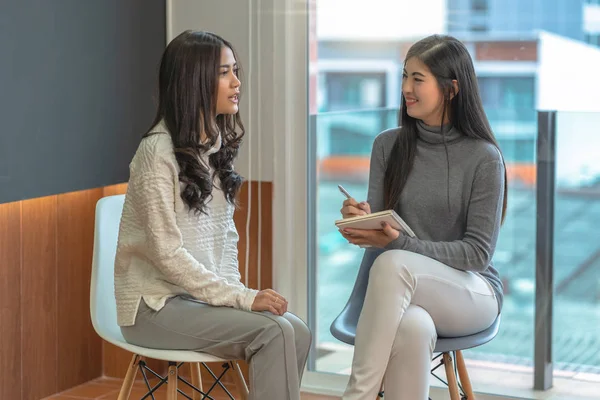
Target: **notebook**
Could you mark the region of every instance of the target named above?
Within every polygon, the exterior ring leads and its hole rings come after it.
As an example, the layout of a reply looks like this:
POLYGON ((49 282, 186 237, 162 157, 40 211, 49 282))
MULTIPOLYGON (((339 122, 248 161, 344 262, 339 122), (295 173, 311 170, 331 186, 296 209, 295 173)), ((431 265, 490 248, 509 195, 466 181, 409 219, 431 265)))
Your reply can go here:
POLYGON ((415 233, 411 229, 394 210, 387 210, 360 216, 353 217, 335 221, 336 226, 341 229, 347 228, 362 229, 371 229, 382 230, 381 222, 387 222, 392 227, 403 232, 411 237, 415 237, 415 233))

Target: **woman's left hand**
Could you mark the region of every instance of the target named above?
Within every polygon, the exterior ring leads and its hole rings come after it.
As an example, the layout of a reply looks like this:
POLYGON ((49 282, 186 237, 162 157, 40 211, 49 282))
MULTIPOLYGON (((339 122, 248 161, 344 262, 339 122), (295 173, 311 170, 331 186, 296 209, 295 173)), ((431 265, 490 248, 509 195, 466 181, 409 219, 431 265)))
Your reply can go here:
POLYGON ((371 230, 347 228, 339 230, 343 237, 347 239, 349 243, 361 246, 370 246, 378 248, 383 248, 399 237, 400 233, 399 231, 393 228, 388 223, 382 223, 382 230, 371 230))

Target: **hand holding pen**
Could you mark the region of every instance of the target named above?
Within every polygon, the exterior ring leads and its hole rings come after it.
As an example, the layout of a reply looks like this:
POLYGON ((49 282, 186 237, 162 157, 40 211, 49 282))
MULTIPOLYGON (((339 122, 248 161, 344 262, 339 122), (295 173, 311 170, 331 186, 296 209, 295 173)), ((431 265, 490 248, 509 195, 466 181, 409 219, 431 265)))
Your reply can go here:
POLYGON ((343 203, 343 205, 340 211, 344 219, 362 215, 370 214, 371 212, 370 205, 365 201, 359 203, 340 185, 338 185, 340 192, 345 195, 347 199, 343 203))

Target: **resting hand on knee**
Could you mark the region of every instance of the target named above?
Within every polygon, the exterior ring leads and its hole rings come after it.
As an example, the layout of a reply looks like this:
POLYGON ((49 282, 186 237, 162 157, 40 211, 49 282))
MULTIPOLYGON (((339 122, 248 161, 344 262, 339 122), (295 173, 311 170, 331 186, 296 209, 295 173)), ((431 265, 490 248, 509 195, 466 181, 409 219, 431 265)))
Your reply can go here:
POLYGON ((287 310, 288 303, 286 299, 281 295, 275 291, 271 289, 266 289, 260 291, 256 296, 251 308, 252 311, 268 311, 276 315, 283 315, 287 310))

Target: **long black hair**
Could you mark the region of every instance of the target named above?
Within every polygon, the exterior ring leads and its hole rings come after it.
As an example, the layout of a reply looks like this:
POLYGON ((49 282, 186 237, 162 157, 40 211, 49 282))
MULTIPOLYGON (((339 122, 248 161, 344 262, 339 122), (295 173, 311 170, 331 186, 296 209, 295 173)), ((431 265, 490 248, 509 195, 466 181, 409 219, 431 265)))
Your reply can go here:
POLYGON ((176 159, 180 169, 178 180, 184 184, 181 196, 186 205, 197 213, 204 212, 206 200, 211 196, 213 185, 213 177, 209 172, 209 167, 202 163, 200 156, 215 145, 221 134, 222 146, 219 151, 209 156, 209 162, 220 181, 222 189, 228 202, 234 204, 243 180, 233 169, 233 162, 236 157, 245 131, 239 113, 232 115, 216 115, 216 108, 218 89, 219 69, 222 49, 226 47, 232 51, 237 62, 237 57, 235 51, 230 43, 213 33, 188 30, 173 39, 163 53, 159 71, 159 93, 157 113, 152 126, 164 121, 172 139, 176 159), (201 132, 206 135, 206 143, 201 143, 201 132))
MULTIPOLYGON (((500 151, 499 145, 495 138, 484 110, 479 91, 476 75, 471 57, 463 43, 451 36, 439 35, 432 35, 421 40, 412 45, 405 58, 405 62, 411 58, 415 57, 428 67, 432 74, 436 79, 444 99, 444 105, 440 126, 442 134, 447 110, 450 122, 456 129, 466 136, 486 141, 494 145, 500 151), (457 80, 459 89, 456 94, 452 80, 457 80)), ((406 103, 403 95, 398 117, 400 130, 392 150, 392 156, 389 160, 386 168, 384 180, 384 192, 386 207, 390 209, 397 208, 402 191, 414 164, 418 134, 417 127, 417 119, 408 115, 406 103)), ((507 206, 506 168, 505 175, 504 196, 502 214, 503 223, 507 206)))

